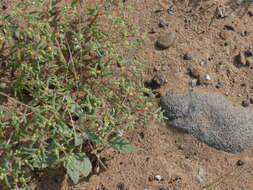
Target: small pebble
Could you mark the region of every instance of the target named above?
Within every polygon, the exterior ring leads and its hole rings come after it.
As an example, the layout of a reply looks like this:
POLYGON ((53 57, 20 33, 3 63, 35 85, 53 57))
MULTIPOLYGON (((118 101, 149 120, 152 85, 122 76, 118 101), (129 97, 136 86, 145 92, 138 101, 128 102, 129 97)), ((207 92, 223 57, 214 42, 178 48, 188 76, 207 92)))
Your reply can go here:
POLYGON ((198 83, 198 79, 192 79, 191 82, 191 86, 192 88, 196 87, 198 83))
POLYGON ((246 59, 244 53, 240 52, 238 56, 238 58, 239 64, 240 64, 245 66, 246 64, 246 59))
POLYGON ((162 50, 166 49, 172 46, 176 40, 176 33, 172 32, 171 33, 167 33, 162 35, 158 37, 158 39, 156 43, 157 47, 162 50))
POLYGON ((242 101, 242 106, 244 107, 248 107, 250 105, 250 101, 249 100, 246 100, 242 101))
POLYGON ((205 74, 204 79, 210 81, 211 79, 212 78, 208 75, 206 75, 205 74))
POLYGON ((235 30, 233 26, 229 25, 225 25, 224 28, 225 30, 229 30, 234 31, 235 30))
POLYGON ((161 8, 159 9, 157 9, 153 12, 158 13, 159 13, 163 11, 165 9, 161 8))
POLYGON ((200 65, 202 65, 202 66, 207 64, 207 61, 202 61, 201 60, 200 65))
POLYGON ((117 190, 126 190, 125 184, 123 183, 118 183, 116 187, 117 190))
POLYGON ((199 70, 195 68, 191 68, 190 71, 190 75, 195 78, 199 78, 200 76, 200 71, 199 70))
POLYGON ((253 11, 248 11, 248 14, 251 18, 253 15, 253 11))
POLYGON ((159 190, 169 190, 169 188, 161 187, 160 186, 159 190))
POLYGON ((246 65, 249 66, 253 66, 253 57, 248 57, 246 60, 246 65))
POLYGON ((253 98, 250 98, 250 103, 253 104, 253 98))
POLYGON ((253 51, 248 49, 248 50, 245 51, 245 55, 248 57, 249 57, 253 56, 253 51))
POLYGON ((160 20, 158 26, 162 28, 164 28, 168 26, 168 24, 163 21, 165 20, 160 20))
POLYGON ((157 33, 156 32, 153 27, 149 32, 151 34, 157 33))
POLYGON ((156 175, 155 178, 157 181, 161 181, 162 179, 162 177, 160 175, 156 175))
POLYGON ((245 0, 237 0, 235 1, 237 5, 243 4, 241 3, 245 0))
POLYGON ((167 9, 167 12, 169 15, 173 15, 174 9, 173 11, 173 7, 171 7, 167 9))
POLYGON ((185 55, 184 53, 183 59, 186 60, 192 60, 193 58, 191 54, 190 53, 186 53, 185 55))
POLYGON ((242 160, 238 160, 236 163, 237 166, 241 166, 245 164, 242 160))

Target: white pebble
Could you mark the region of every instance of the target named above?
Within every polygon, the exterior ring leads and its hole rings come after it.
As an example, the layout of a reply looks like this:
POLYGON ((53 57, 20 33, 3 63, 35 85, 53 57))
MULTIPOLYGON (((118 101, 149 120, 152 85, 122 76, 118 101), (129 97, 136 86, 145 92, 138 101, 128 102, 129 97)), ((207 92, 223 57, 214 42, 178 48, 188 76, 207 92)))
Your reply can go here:
POLYGON ((204 78, 206 80, 211 80, 211 77, 209 75, 205 75, 204 78))
POLYGON ((157 181, 161 181, 162 179, 162 177, 160 175, 156 175, 155 178, 157 181))

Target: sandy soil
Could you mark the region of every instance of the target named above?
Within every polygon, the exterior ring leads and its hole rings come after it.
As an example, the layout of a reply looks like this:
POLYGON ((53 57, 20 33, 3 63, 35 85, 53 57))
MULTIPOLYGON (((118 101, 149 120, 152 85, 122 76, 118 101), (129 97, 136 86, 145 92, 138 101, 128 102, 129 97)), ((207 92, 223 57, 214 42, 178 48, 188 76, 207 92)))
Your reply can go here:
MULTIPOLYGON (((125 6, 130 5, 134 8, 128 11, 126 16, 129 28, 138 28, 141 33, 147 33, 148 41, 142 50, 137 51, 135 56, 142 61, 147 62, 147 72, 143 74, 142 80, 150 79, 157 74, 163 75, 167 79, 168 83, 158 90, 162 95, 168 89, 184 90, 192 88, 189 84, 192 79, 189 75, 188 70, 194 68, 203 76, 208 74, 211 79, 208 84, 195 87, 194 89, 209 92, 213 92, 225 95, 235 106, 241 106, 242 101, 253 97, 253 65, 238 68, 234 63, 235 55, 248 49, 253 50, 253 17, 248 15, 247 11, 253 11, 253 5, 247 10, 245 15, 241 17, 245 10, 222 1, 203 1, 202 5, 190 11, 184 2, 175 4, 170 0, 125 0, 125 6), (159 35, 171 31, 176 32, 177 39, 173 47, 163 51, 156 50, 154 44, 159 35), (229 16, 222 19, 215 19, 211 22, 217 6, 229 16), (188 61, 183 59, 184 53, 190 53, 194 59, 188 61), (158 27, 161 18, 168 26, 158 27), (233 26, 234 30, 223 30, 225 25, 233 26), (173 7, 173 14, 169 15, 166 9, 173 7), (207 64, 201 65, 204 60, 207 64), (149 31, 155 31, 152 35, 149 31), (198 16, 201 11, 201 16, 198 16)), ((158 190, 162 188, 172 190, 196 190, 203 189, 205 185, 217 180, 210 190, 253 190, 253 146, 241 153, 235 154, 226 153, 214 149, 186 134, 178 133, 164 123, 158 124, 151 121, 148 127, 130 131, 128 136, 139 149, 137 153, 125 154, 112 154, 110 150, 104 152, 101 156, 106 158, 107 170, 97 175, 92 175, 88 179, 84 179, 77 185, 70 184, 61 169, 48 170, 43 173, 35 189, 43 190, 122 190, 116 186, 123 182, 127 190, 158 190), (154 178, 158 174, 164 179, 159 181, 154 178), (197 179, 197 175, 204 177, 202 183, 197 179)), ((252 103, 247 109, 253 109, 252 103)), ((115 2, 113 6, 117 6, 115 2)))

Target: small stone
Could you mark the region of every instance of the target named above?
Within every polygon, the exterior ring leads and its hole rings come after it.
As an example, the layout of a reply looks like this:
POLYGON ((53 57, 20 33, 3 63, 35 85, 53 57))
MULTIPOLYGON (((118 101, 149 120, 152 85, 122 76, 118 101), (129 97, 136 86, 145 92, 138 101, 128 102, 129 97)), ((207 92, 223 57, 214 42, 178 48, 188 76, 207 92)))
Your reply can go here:
POLYGON ((251 18, 253 15, 253 11, 248 11, 248 14, 251 18))
POLYGON ((225 25, 224 28, 225 30, 229 30, 234 31, 235 30, 233 26, 229 25, 225 25))
POLYGON ((191 68, 190 71, 190 75, 195 78, 199 78, 200 76, 200 71, 199 70, 195 68, 191 68))
POLYGON ((149 176, 148 179, 150 182, 154 180, 155 179, 154 176, 149 176))
POLYGON ((247 31, 243 31, 240 33, 241 37, 244 37, 248 35, 248 32, 247 31))
POLYGON ((116 187, 117 190, 126 190, 125 184, 123 183, 118 183, 116 187))
POLYGON ((198 174, 196 177, 196 178, 199 183, 202 183, 204 180, 204 176, 205 174, 203 169, 201 169, 203 168, 199 169, 198 174))
POLYGON ((207 61, 202 61, 201 60, 200 65, 202 65, 202 66, 207 64, 207 61))
POLYGON ((246 65, 249 66, 253 66, 253 57, 250 57, 246 59, 246 65))
POLYGON ((159 9, 157 9, 153 12, 158 13, 159 13, 163 11, 165 9, 161 8, 159 9))
POLYGON ((157 181, 162 181, 162 177, 160 175, 156 175, 155 178, 157 181))
POLYGON ((170 15, 173 15, 174 12, 173 7, 171 7, 167 9, 167 13, 170 15))
POLYGON ((237 5, 238 5, 242 4, 244 0, 237 0, 235 1, 237 5))
POLYGON ((184 53, 183 59, 186 60, 192 60, 193 58, 191 54, 190 53, 186 53, 185 55, 184 53))
POLYGON ((157 32, 153 29, 155 28, 150 28, 152 29, 148 32, 151 34, 153 34, 157 32))
POLYGON ((212 78, 208 75, 206 75, 205 74, 204 79, 210 81, 211 79, 212 78))
POLYGON ((169 188, 161 187, 160 186, 159 190, 169 190, 169 188))
POLYGON ((238 58, 239 64, 240 64, 245 66, 246 64, 246 59, 244 53, 240 52, 238 56, 238 58))
POLYGON ((250 103, 253 104, 253 98, 250 98, 250 103))
POLYGON ((169 33, 167 33, 163 35, 159 36, 158 40, 157 40, 156 44, 158 48, 163 50, 169 48, 175 43, 176 39, 176 34, 173 32, 169 33))
POLYGON ((194 79, 192 80, 191 81, 191 87, 194 88, 196 87, 198 83, 198 79, 194 79))
POLYGON ((248 107, 250 105, 250 101, 249 100, 246 100, 242 101, 242 106, 244 107, 248 107))
POLYGON ((242 160, 238 160, 236 163, 237 166, 241 166, 245 164, 242 160))
POLYGON ((253 51, 249 49, 245 51, 245 55, 248 57, 249 57, 253 56, 253 51))
POLYGON ((160 88, 162 86, 166 83, 167 83, 167 81, 163 75, 157 74, 150 80, 146 80, 145 83, 145 85, 147 88, 154 89, 160 88))
POLYGON ((168 24, 163 21, 165 20, 160 20, 158 26, 162 28, 164 28, 168 26, 168 24))

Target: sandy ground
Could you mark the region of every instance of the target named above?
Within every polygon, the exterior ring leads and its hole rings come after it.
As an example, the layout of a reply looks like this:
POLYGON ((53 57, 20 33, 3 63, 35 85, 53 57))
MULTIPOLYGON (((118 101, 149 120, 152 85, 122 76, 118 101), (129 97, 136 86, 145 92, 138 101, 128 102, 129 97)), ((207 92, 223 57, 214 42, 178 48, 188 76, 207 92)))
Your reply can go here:
MULTIPOLYGON (((164 76, 168 82, 158 90, 162 95, 168 89, 184 90, 193 88, 189 85, 192 79, 187 71, 192 68, 197 69, 201 76, 209 75, 211 79, 208 84, 195 87, 196 90, 219 93, 224 95, 235 105, 240 107, 242 101, 253 97, 253 65, 249 66, 237 67, 234 61, 236 55, 249 49, 253 50, 253 17, 249 15, 247 11, 253 11, 253 5, 248 9, 233 7, 233 4, 221 1, 203 1, 202 5, 192 10, 183 2, 175 4, 170 0, 125 0, 125 6, 131 5, 133 9, 127 11, 127 22, 130 29, 137 28, 143 33, 147 33, 148 41, 142 50, 136 51, 135 55, 138 59, 147 63, 147 72, 143 73, 142 80, 149 79, 158 74, 164 76), (158 36, 168 32, 176 32, 177 38, 176 42, 169 50, 160 51, 155 49, 154 44, 158 36), (211 22, 217 6, 229 16, 222 19, 215 19, 211 22), (183 59, 184 53, 190 53, 193 59, 188 61, 183 59), (160 20, 169 25, 164 27, 158 27, 160 20), (233 26, 233 30, 223 30, 225 25, 233 26), (167 8, 173 8, 173 14, 168 14, 167 8), (246 10, 246 14, 242 17, 241 16, 246 10), (151 34, 150 31, 156 32, 151 34), (198 16, 201 11, 201 16, 198 16)), ((139 148, 138 152, 127 154, 112 154, 111 150, 105 151, 101 156, 106 158, 107 170, 97 175, 92 175, 87 179, 83 179, 77 186, 69 183, 61 170, 56 169, 45 171, 35 188, 39 190, 115 190, 124 190, 116 187, 121 183, 129 190, 195 190, 204 189, 204 186, 217 181, 208 190, 253 190, 253 146, 241 153, 235 154, 226 153, 214 149, 186 134, 178 133, 164 123, 159 124, 151 121, 148 127, 129 131, 128 138, 139 148), (159 174, 163 180, 159 181, 154 178, 159 174), (198 175, 204 179, 200 182, 197 178, 198 175)), ((247 109, 253 109, 252 103, 247 109)), ((158 103, 160 99, 154 101, 158 103)))

